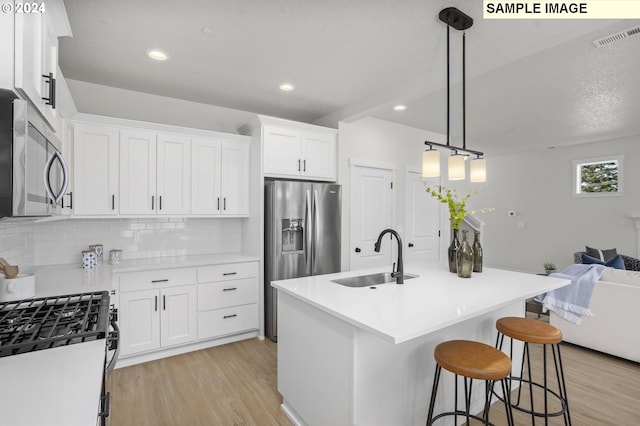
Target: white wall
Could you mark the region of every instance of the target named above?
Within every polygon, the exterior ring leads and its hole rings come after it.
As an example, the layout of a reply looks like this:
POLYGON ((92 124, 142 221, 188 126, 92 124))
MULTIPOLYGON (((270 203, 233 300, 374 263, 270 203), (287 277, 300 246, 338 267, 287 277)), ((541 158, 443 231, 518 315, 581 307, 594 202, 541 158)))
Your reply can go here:
POLYGON ((640 181, 640 148, 637 137, 619 140, 606 141, 511 155, 487 157, 487 177, 486 190, 471 198, 469 205, 473 208, 494 207, 495 211, 479 216, 486 224, 486 230, 483 240, 485 261, 488 266, 543 273, 543 262, 552 261, 561 269, 573 262, 573 252, 584 250, 585 245, 598 248, 617 248, 618 253, 637 256, 637 238, 635 221, 630 218, 631 214, 640 210, 640 191, 638 185, 640 181), (572 160, 602 156, 611 154, 624 154, 624 196, 588 198, 572 198, 572 160), (517 211, 517 215, 513 218, 506 215, 509 210, 517 211))
POLYGON ((237 129, 251 120, 256 115, 254 113, 166 97, 85 82, 71 79, 66 79, 79 113, 91 114, 171 125, 230 133, 237 133, 237 129))
POLYGON ((355 122, 339 124, 338 163, 338 180, 343 186, 342 191, 342 270, 349 270, 349 256, 351 248, 349 240, 350 226, 350 162, 355 161, 366 164, 377 165, 395 169, 394 186, 395 207, 393 227, 404 236, 405 220, 405 173, 408 167, 419 170, 421 166, 421 155, 425 148, 424 141, 429 140, 441 143, 445 143, 445 136, 434 133, 373 118, 366 118, 355 122))

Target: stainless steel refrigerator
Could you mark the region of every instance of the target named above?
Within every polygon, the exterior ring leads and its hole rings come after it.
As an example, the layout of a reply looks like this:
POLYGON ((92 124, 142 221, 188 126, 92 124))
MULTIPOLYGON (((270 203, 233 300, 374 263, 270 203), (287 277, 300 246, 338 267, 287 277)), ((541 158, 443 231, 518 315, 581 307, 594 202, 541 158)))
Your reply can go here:
POLYGON ((326 274, 340 271, 341 263, 341 185, 334 184, 276 180, 265 182, 265 296, 266 334, 269 339, 277 342, 277 291, 270 286, 271 281, 314 275, 326 274))

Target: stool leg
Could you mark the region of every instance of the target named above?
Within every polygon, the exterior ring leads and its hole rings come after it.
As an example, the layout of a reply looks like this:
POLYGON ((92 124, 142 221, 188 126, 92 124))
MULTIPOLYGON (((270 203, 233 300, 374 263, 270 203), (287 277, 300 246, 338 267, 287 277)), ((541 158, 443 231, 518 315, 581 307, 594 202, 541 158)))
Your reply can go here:
POLYGON ((431 426, 432 422, 437 390, 441 371, 440 365, 436 365, 435 373, 434 376, 434 380, 431 397, 426 425, 427 426, 431 426))
POLYGON ((503 395, 504 399, 505 411, 507 419, 507 426, 514 426, 514 422, 511 405, 510 392, 510 379, 508 382, 506 378, 501 380, 503 395))
POLYGON ((486 426, 490 426, 489 418, 489 414, 491 402, 492 392, 493 394, 493 388, 495 381, 491 381, 487 380, 485 383, 485 404, 483 412, 483 418, 486 426))
POLYGON ((568 401, 566 383, 564 378, 564 374, 562 360, 560 350, 560 344, 553 344, 552 347, 554 359, 554 363, 556 371, 556 376, 559 389, 559 393, 561 398, 564 405, 564 411, 563 416, 564 418, 565 426, 571 426, 571 421, 568 401), (557 358, 556 355, 556 348, 557 350, 557 358))
MULTIPOLYGON (((464 377, 463 380, 464 380, 465 402, 465 410, 467 425, 471 424, 470 423, 470 406, 473 381, 474 380, 469 378, 464 377)), ((457 400, 457 395, 456 398, 457 400)))

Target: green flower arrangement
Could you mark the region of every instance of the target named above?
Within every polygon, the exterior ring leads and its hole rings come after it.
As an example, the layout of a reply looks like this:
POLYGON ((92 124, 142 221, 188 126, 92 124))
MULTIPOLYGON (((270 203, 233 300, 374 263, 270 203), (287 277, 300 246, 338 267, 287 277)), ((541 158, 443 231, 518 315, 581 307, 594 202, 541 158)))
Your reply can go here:
POLYGON ((423 182, 426 192, 442 203, 447 204, 449 211, 449 218, 452 229, 459 229, 465 216, 469 213, 472 214, 479 212, 483 213, 492 210, 484 208, 479 210, 475 210, 467 211, 466 206, 467 200, 474 194, 479 193, 478 188, 461 197, 457 193, 455 189, 446 188, 438 185, 437 190, 430 187, 424 182, 423 182))

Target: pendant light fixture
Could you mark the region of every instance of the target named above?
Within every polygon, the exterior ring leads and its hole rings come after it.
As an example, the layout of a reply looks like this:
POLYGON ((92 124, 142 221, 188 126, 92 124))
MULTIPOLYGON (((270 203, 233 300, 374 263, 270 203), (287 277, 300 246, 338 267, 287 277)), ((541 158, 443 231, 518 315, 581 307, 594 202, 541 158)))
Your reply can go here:
POLYGON ((448 160, 448 180, 462 180, 466 178, 466 159, 470 155, 477 157, 470 161, 470 182, 486 182, 486 163, 483 152, 466 149, 466 52, 465 33, 463 32, 462 39, 462 101, 463 111, 462 115, 463 135, 463 142, 462 147, 451 146, 450 125, 450 28, 464 31, 473 25, 473 19, 456 8, 451 7, 440 10, 439 19, 447 25, 447 135, 446 144, 424 141, 429 148, 423 152, 423 177, 440 177, 440 153, 433 146, 450 149, 451 154, 448 160))

